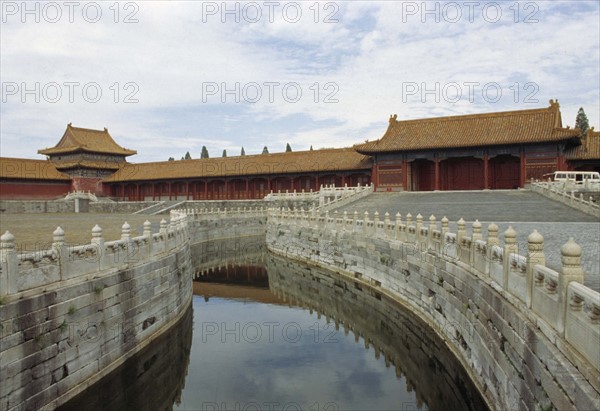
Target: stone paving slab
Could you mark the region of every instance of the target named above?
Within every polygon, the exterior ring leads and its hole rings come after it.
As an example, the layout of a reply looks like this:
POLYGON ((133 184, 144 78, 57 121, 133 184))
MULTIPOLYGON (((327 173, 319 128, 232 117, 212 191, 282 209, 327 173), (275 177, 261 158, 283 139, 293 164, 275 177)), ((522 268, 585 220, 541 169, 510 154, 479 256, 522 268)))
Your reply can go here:
POLYGON ((365 211, 369 211, 371 219, 374 211, 378 211, 382 217, 388 211, 393 219, 396 213, 400 212, 404 221, 407 213, 412 213, 414 222, 417 214, 422 213, 426 225, 430 215, 434 213, 438 222, 444 215, 451 221, 450 228, 456 233, 456 221, 462 217, 467 222, 470 236, 470 225, 476 218, 482 223, 485 236, 487 227, 492 221, 498 225, 502 241, 504 232, 511 224, 518 234, 519 253, 525 255, 527 250, 527 237, 535 228, 545 237, 545 253, 548 267, 558 270, 561 266, 559 249, 571 236, 582 248, 582 264, 586 274, 585 284, 595 290, 600 292, 600 221, 596 218, 527 190, 501 191, 435 192, 413 193, 375 193, 356 202, 338 209, 338 213, 346 211, 350 214, 357 210, 361 219, 365 211))
POLYGON ((72 246, 89 244, 92 238, 91 231, 96 223, 103 229, 103 236, 106 241, 121 239, 121 226, 126 221, 131 225, 131 236, 137 236, 142 234, 144 221, 149 220, 152 224, 153 233, 159 230, 159 223, 162 218, 169 219, 168 215, 159 215, 155 216, 124 214, 53 213, 40 213, 38 214, 0 214, 0 231, 2 235, 7 229, 14 235, 18 252, 32 252, 49 248, 53 238, 52 233, 60 225, 65 232, 65 239, 68 245, 72 246))

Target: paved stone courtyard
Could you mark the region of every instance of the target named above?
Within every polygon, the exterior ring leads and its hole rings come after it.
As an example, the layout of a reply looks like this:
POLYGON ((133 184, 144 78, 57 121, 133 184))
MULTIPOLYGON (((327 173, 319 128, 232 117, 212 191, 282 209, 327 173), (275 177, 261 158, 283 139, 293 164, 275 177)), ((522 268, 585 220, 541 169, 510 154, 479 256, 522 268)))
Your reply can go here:
POLYGON ((368 210, 371 218, 374 211, 378 211, 382 219, 386 211, 393 217, 399 211, 404 221, 407 213, 412 213, 414 222, 417 214, 421 213, 427 225, 430 214, 434 214, 438 221, 445 216, 450 220, 451 231, 456 232, 456 221, 462 217, 468 223, 467 227, 470 234, 470 224, 477 218, 482 224, 486 236, 488 223, 494 222, 498 225, 502 240, 504 232, 511 224, 518 234, 519 253, 525 255, 527 251, 527 237, 535 228, 544 236, 547 265, 555 270, 561 268, 559 248, 571 237, 583 248, 582 262, 586 275, 585 284, 600 292, 600 223, 597 218, 586 214, 527 190, 513 191, 504 191, 432 192, 377 193, 338 209, 338 214, 346 210, 350 214, 356 210, 361 215, 368 210))
POLYGON ((35 251, 49 248, 53 240, 52 232, 60 225, 65 232, 65 241, 72 246, 89 244, 92 237, 91 231, 96 223, 103 229, 103 237, 108 241, 120 239, 122 225, 126 220, 131 227, 132 236, 142 235, 144 221, 148 220, 153 223, 153 231, 157 232, 159 228, 159 223, 162 218, 168 219, 170 216, 157 215, 157 216, 122 214, 53 213, 43 214, 0 214, 0 231, 3 235, 7 229, 16 237, 17 251, 21 253, 35 251))

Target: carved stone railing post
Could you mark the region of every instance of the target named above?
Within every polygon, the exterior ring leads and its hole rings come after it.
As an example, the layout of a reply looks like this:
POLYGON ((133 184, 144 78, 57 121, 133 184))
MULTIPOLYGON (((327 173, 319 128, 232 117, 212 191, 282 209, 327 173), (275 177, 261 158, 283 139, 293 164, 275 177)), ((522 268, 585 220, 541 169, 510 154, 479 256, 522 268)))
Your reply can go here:
POLYGON ((388 240, 391 236, 390 235, 390 228, 389 230, 390 222, 390 217, 389 212, 386 212, 384 215, 384 233, 387 239, 388 237, 388 240))
POLYGON ((147 220, 146 220, 143 225, 143 236, 146 237, 151 237, 152 233, 151 223, 147 220))
POLYGON ((503 289, 508 292, 508 288, 509 274, 511 261, 510 254, 518 252, 517 251, 516 236, 517 234, 515 230, 510 225, 504 233, 504 238, 505 242, 503 256, 504 254, 503 265, 503 289))
MULTIPOLYGON (((152 230, 152 226, 150 221, 146 220, 143 225, 143 236, 145 239, 147 252, 150 256, 153 252, 152 230)), ((194 210, 195 213, 198 210, 194 210)))
POLYGON ((474 223, 472 225, 472 240, 470 254, 470 264, 473 265, 474 263, 474 258, 476 253, 477 241, 483 239, 482 232, 482 224, 476 219, 474 223))
POLYGON ((543 252, 544 237, 535 229, 528 237, 528 250, 527 257, 526 276, 527 286, 526 303, 528 308, 531 308, 532 304, 532 300, 534 283, 534 269, 535 265, 545 265, 545 256, 543 252))
POLYGON ((559 274, 558 295, 558 299, 560 314, 557 320, 557 331, 564 337, 566 314, 569 302, 567 297, 569 283, 573 281, 583 284, 584 280, 584 274, 581 263, 582 248, 571 238, 561 248, 561 254, 562 270, 559 274))
POLYGON ((66 273, 67 251, 65 244, 65 232, 59 225, 53 233, 53 239, 52 248, 56 254, 58 259, 58 263, 60 268, 60 276, 61 280, 64 279, 66 273))
POLYGON ((486 244, 487 246, 487 259, 488 267, 492 260, 492 250, 493 246, 499 246, 499 239, 498 234, 499 230, 498 226, 494 223, 490 223, 488 227, 488 236, 486 244))
POLYGON ((448 219, 445 215, 441 220, 441 242, 440 247, 441 247, 440 251, 443 255, 445 253, 446 235, 449 231, 449 221, 448 219))
POLYGON ((462 238, 466 235, 466 224, 464 219, 460 218, 457 222, 457 226, 456 241, 458 248, 462 242, 462 238))
POLYGON ((121 238, 121 239, 125 241, 129 241, 131 237, 131 229, 130 225, 126 222, 122 225, 121 238))
POLYGON ((15 237, 7 230, 0 238, 0 295, 5 295, 15 293, 17 292, 18 260, 15 244, 15 237))
POLYGON ((105 254, 105 242, 103 236, 103 230, 97 223, 92 229, 92 236, 91 243, 96 252, 98 264, 98 269, 101 270, 103 265, 103 261, 105 254))
POLYGON ((432 214, 429 218, 428 242, 428 249, 432 249, 436 251, 435 249, 435 245, 433 239, 434 232, 437 228, 436 217, 432 214))
POLYGON ((402 222, 401 218, 401 214, 398 212, 397 212, 395 217, 394 238, 395 240, 399 240, 401 239, 400 234, 400 230, 402 222))

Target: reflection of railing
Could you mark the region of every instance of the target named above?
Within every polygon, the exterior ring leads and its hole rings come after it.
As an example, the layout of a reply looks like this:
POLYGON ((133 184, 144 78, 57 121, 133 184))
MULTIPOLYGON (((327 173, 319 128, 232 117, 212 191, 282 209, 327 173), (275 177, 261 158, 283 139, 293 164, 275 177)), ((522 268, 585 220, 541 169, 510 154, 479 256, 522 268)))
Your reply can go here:
POLYGON ((566 190, 564 183, 544 182, 532 182, 531 186, 531 190, 551 199, 561 202, 588 214, 600 217, 600 205, 595 202, 591 196, 586 200, 583 193, 575 194, 576 189, 566 190))
MULTIPOLYGON (((465 220, 459 219, 455 233, 450 232, 448 219, 444 217, 440 226, 433 215, 427 223, 418 214, 415 223, 409 213, 404 220, 398 213, 393 220, 387 212, 381 220, 379 213, 370 214, 366 211, 360 220, 358 212, 320 215, 316 212, 277 210, 269 213, 267 243, 269 249, 279 254, 322 265, 370 282, 393 294, 415 299, 415 304, 427 313, 434 311, 447 313, 451 317, 433 315, 433 321, 459 321, 456 310, 465 310, 472 298, 476 306, 472 309, 474 317, 463 315, 474 322, 482 306, 491 303, 496 310, 500 299, 515 312, 510 313, 510 318, 518 316, 531 320, 539 329, 572 364, 580 365, 584 380, 593 385, 592 394, 600 391, 600 353, 598 346, 600 339, 600 293, 583 285, 584 273, 581 267, 581 247, 571 239, 561 247, 562 270, 556 271, 546 267, 542 236, 536 230, 528 236, 528 251, 526 256, 518 254, 515 230, 510 226, 504 233, 504 244, 501 246, 497 225, 489 224, 487 239, 483 236, 481 223, 475 221, 472 226, 472 235, 468 236, 465 220), (451 305, 459 301, 454 292, 469 299, 458 307, 451 305), (435 293, 442 293, 441 303, 436 303, 435 293)), ((506 319, 509 313, 497 313, 506 319)), ((481 359, 470 359, 476 364, 481 359)), ((449 334, 447 338, 457 337, 449 334)))

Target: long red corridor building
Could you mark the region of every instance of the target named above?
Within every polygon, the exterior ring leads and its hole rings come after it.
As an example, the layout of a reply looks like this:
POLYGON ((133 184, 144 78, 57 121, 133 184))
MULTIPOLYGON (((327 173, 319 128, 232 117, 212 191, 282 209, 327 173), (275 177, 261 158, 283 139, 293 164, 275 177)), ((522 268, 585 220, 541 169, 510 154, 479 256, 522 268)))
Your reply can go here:
POLYGON ((591 130, 581 139, 579 129, 563 128, 559 102, 552 100, 547 108, 412 120, 398 120, 396 115, 391 116, 387 130, 379 140, 358 144, 351 148, 329 149, 229 157, 144 163, 131 163, 126 160, 137 152, 118 145, 107 130, 92 130, 69 125, 55 147, 39 150, 47 159, 0 158, 0 199, 50 199, 62 196, 70 191, 83 190, 121 200, 202 200, 262 198, 271 191, 315 191, 322 185, 350 186, 373 183, 378 191, 403 191, 506 189, 524 187, 527 182, 558 170, 573 169, 600 170, 600 133, 591 130))

